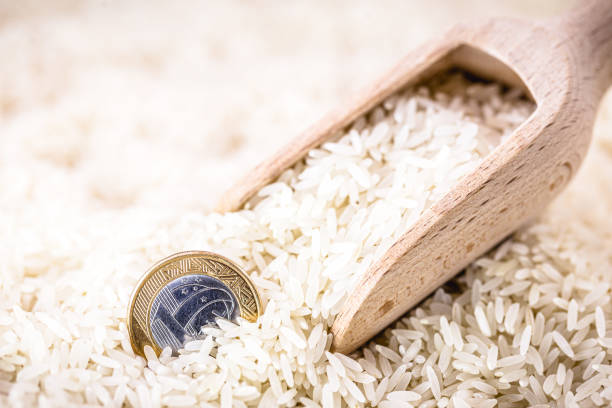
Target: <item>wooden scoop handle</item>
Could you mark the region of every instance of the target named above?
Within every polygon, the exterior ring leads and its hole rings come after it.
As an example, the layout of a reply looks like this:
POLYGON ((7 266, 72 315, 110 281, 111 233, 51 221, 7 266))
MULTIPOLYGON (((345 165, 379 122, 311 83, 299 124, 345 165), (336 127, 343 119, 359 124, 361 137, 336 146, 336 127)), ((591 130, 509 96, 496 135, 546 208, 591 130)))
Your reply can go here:
POLYGON ((584 77, 585 80, 576 81, 576 86, 584 84, 591 84, 592 88, 593 101, 596 105, 604 93, 612 84, 612 0, 580 0, 580 4, 571 11, 554 22, 557 26, 555 31, 572 43, 573 53, 570 57, 577 73, 593 77, 584 77))

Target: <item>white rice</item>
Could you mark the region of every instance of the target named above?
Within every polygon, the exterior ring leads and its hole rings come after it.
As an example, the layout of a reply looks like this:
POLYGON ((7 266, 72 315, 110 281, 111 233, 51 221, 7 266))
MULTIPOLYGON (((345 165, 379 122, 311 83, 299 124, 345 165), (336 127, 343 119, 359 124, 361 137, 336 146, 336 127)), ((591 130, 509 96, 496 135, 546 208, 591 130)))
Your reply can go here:
POLYGON ((599 306, 597 306, 595 312, 595 316, 596 328, 598 336, 602 338, 606 336, 606 321, 602 308, 599 306))
POLYGON ((520 342, 519 351, 522 356, 526 355, 527 352, 530 344, 531 344, 532 331, 532 327, 531 325, 527 325, 523 330, 523 331, 520 338, 520 342))
MULTIPOLYGON (((361 275, 420 215, 529 115, 533 106, 518 98, 515 90, 503 93, 498 86, 470 85, 457 77, 434 92, 422 89, 394 96, 332 143, 323 146, 259 193, 245 211, 223 215, 184 210, 166 213, 129 204, 121 211, 93 211, 85 217, 70 216, 40 199, 29 200, 28 182, 15 178, 3 197, 23 204, 23 208, 5 203, 0 218, 0 233, 10 249, 1 249, 0 354, 0 404, 8 406, 126 405, 133 406, 325 406, 438 407, 583 406, 607 406, 612 402, 612 339, 605 330, 611 313, 609 237, 597 231, 597 224, 605 231, 606 216, 588 221, 576 219, 573 210, 556 209, 556 215, 515 234, 371 342, 350 357, 330 352, 330 324, 361 275), (209 337, 187 344, 178 358, 146 350, 147 360, 133 356, 125 327, 126 305, 135 282, 150 262, 182 249, 207 249, 223 253, 241 264, 253 278, 263 298, 265 311, 257 323, 221 323, 219 329, 208 329, 209 337), (57 216, 66 224, 55 229, 57 216)), ((76 141, 68 156, 52 145, 36 147, 41 161, 74 163, 83 147, 76 141)), ((111 191, 120 198, 130 196, 123 190, 98 186, 96 195, 111 191)), ((608 213, 596 207, 585 218, 608 213)), ((81 174, 68 166, 60 172, 81 174)), ((46 190, 36 187, 34 193, 43 197, 46 190)), ((57 182, 63 176, 48 172, 57 182)))

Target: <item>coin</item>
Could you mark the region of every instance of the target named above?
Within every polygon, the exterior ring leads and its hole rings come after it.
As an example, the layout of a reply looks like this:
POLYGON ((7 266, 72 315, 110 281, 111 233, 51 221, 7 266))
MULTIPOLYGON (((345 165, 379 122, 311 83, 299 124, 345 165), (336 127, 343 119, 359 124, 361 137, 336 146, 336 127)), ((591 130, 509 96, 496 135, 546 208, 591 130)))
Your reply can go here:
POLYGON ((235 321, 238 316, 253 322, 259 317, 261 307, 258 293, 246 274, 230 260, 217 254, 201 251, 189 251, 174 254, 160 261, 148 270, 138 283, 132 295, 128 312, 128 329, 132 348, 136 354, 144 356, 144 347, 149 344, 158 355, 168 345, 175 354, 187 341, 202 338, 201 327, 216 325, 216 319, 220 318, 235 321))

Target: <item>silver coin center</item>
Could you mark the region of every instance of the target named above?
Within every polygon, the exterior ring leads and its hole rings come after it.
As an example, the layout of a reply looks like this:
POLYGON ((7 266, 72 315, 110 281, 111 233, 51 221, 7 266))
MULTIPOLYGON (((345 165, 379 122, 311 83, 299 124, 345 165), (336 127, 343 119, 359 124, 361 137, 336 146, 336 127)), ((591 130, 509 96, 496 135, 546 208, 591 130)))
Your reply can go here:
POLYGON ((240 314, 238 301, 230 289, 220 280, 206 275, 194 274, 180 277, 170 282, 162 288, 153 301, 150 313, 150 327, 153 338, 161 350, 169 345, 174 352, 183 347, 186 342, 201 337, 201 327, 216 325, 216 319, 221 318, 234 321, 240 314))

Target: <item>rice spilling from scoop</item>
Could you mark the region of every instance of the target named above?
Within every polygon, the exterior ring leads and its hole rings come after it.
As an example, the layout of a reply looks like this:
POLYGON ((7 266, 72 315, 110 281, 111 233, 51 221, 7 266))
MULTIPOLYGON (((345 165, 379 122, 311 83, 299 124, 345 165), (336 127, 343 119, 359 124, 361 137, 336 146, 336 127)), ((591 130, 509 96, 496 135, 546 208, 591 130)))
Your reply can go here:
POLYGON ((5 404, 64 406, 70 404, 153 406, 261 406, 500 407, 554 404, 561 407, 609 405, 612 400, 612 346, 610 288, 604 278, 610 259, 598 258, 580 243, 592 237, 580 226, 562 230, 544 222, 525 229, 476 262, 374 340, 350 356, 330 352, 331 336, 329 329, 342 304, 368 268, 431 206, 528 118, 534 107, 516 90, 507 90, 496 84, 472 83, 459 74, 439 78, 430 84, 398 93, 321 147, 265 188, 240 212, 224 214, 187 213, 158 216, 127 211, 120 215, 101 212, 67 226, 65 231, 40 230, 40 234, 16 236, 13 257, 4 263, 0 320, 0 400, 5 404), (250 274, 262 297, 264 312, 256 323, 219 321, 219 327, 203 329, 207 337, 188 343, 176 358, 167 349, 159 356, 147 349, 147 360, 133 355, 125 327, 125 315, 130 293, 143 270, 142 263, 156 261, 172 252, 189 249, 215 250, 237 262, 250 274), (34 250, 19 252, 27 241, 34 250), (102 239, 113 243, 96 246, 102 239))

